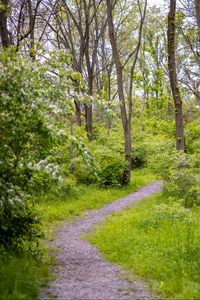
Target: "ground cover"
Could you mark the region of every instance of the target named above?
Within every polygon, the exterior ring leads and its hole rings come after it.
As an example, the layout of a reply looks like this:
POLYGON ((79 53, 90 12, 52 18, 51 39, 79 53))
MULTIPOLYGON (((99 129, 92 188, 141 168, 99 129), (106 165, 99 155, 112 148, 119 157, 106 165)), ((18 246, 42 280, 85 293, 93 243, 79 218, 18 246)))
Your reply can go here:
POLYGON ((102 224, 90 238, 92 244, 99 248, 103 256, 113 262, 118 264, 131 271, 133 277, 137 274, 148 280, 151 287, 157 289, 160 293, 161 297, 167 297, 171 299, 200 299, 200 255, 200 247, 199 243, 200 237, 200 228, 199 223, 200 211, 197 207, 190 209, 184 208, 181 202, 176 202, 163 194, 159 194, 146 199, 132 207, 110 217, 102 224))

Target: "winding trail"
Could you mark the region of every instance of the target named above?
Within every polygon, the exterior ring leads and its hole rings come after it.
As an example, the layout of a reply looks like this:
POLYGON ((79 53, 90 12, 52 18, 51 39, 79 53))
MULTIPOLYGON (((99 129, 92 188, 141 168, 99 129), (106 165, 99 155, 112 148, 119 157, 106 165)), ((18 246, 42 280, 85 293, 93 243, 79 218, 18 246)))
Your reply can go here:
POLYGON ((152 298, 145 283, 137 281, 129 281, 121 279, 123 272, 120 267, 104 260, 100 255, 97 249, 91 245, 85 240, 81 238, 81 235, 92 230, 94 225, 98 223, 110 214, 121 210, 154 193, 160 192, 162 187, 162 182, 158 181, 151 184, 140 189, 134 193, 118 200, 108 204, 100 209, 90 211, 86 213, 84 218, 79 220, 75 219, 72 224, 68 224, 61 228, 56 239, 50 244, 59 248, 57 255, 55 276, 56 280, 50 282, 49 287, 43 290, 40 297, 41 300, 49 300, 54 295, 57 300, 97 300, 148 299, 152 298))

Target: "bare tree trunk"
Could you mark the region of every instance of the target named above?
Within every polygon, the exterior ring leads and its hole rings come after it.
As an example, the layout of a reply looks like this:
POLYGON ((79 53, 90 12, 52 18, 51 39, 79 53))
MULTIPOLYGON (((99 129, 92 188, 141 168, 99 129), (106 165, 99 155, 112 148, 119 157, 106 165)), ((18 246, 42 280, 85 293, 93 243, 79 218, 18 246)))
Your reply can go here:
MULTIPOLYGON (((86 126, 87 136, 89 141, 91 142, 93 139, 93 134, 92 111, 92 101, 90 101, 90 103, 85 104, 85 112, 86 126)), ((88 92, 89 96, 92 96, 93 94, 93 76, 89 71, 88 78, 88 92)))
POLYGON ((10 46, 11 44, 10 38, 9 36, 9 32, 7 26, 7 16, 8 10, 9 0, 0 0, 0 4, 2 5, 2 8, 0 8, 0 32, 1 40, 3 48, 6 48, 10 46))
POLYGON ((115 66, 116 66, 117 78, 118 93, 120 104, 121 114, 121 118, 124 132, 125 148, 125 159, 127 163, 123 176, 123 180, 125 184, 126 183, 130 182, 131 176, 131 151, 132 147, 131 142, 131 125, 128 119, 127 114, 126 108, 124 91, 123 76, 123 68, 121 63, 117 46, 114 28, 112 13, 112 5, 110 0, 106 0, 107 6, 108 25, 109 31, 109 36, 112 49, 115 66))
MULTIPOLYGON (((30 58, 31 56, 32 60, 35 60, 36 59, 35 46, 35 29, 33 26, 33 29, 30 34, 30 44, 29 48, 30 58)), ((32 1, 30 0, 28 0, 28 6, 29 22, 29 27, 30 29, 34 21, 34 16, 33 12, 32 1)))
POLYGON ((78 126, 81 126, 82 125, 81 114, 81 106, 80 101, 76 101, 75 99, 76 116, 76 122, 78 126))
MULTIPOLYGON (((74 172, 74 161, 73 163, 74 155, 74 147, 72 142, 70 145, 70 174, 73 174, 74 172)), ((73 136, 74 134, 74 121, 71 117, 70 122, 70 135, 73 136)))
POLYGON ((194 0, 195 4, 196 19, 197 21, 198 30, 199 44, 200 42, 200 0, 194 0))
POLYGON ((175 24, 176 4, 176 0, 170 0, 170 8, 168 16, 168 30, 167 34, 168 38, 168 64, 170 83, 171 88, 174 102, 175 110, 176 132, 176 149, 179 150, 184 150, 184 130, 183 121, 182 102, 180 92, 178 85, 177 76, 176 64, 175 53, 175 30, 176 26, 175 24))
MULTIPOLYGON (((93 72, 93 63, 94 57, 92 57, 92 65, 89 51, 90 43, 90 17, 91 1, 88 2, 88 6, 85 0, 83 0, 84 5, 85 25, 85 54, 86 64, 88 79, 87 78, 88 84, 88 95, 91 96, 93 95, 93 79, 94 81, 93 72)), ((91 142, 93 140, 92 111, 92 105, 91 101, 85 105, 85 110, 86 128, 88 140, 91 142)))

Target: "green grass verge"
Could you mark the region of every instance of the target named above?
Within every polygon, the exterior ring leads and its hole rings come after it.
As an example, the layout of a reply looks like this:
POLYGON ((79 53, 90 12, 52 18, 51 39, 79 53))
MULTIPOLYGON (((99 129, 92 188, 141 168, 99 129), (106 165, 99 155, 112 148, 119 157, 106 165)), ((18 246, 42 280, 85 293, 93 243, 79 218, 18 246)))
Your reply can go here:
POLYGON ((125 268, 131 270, 132 277, 136 274, 149 281, 151 287, 156 289, 161 295, 161 298, 167 297, 171 299, 200 299, 200 214, 200 208, 195 208, 189 211, 182 207, 181 203, 175 202, 165 197, 161 194, 157 194, 123 211, 108 218, 89 238, 94 245, 99 248, 102 253, 105 257, 113 262, 121 265, 125 268))
MULTIPOLYGON (((68 220, 75 216, 81 215, 86 210, 98 208, 109 202, 135 191, 140 187, 149 183, 157 179, 147 170, 143 169, 132 172, 132 182, 127 187, 121 188, 113 188, 105 189, 92 186, 79 186, 72 189, 71 193, 65 197, 60 198, 58 193, 50 193, 39 199, 35 206, 35 208, 39 213, 43 228, 48 238, 54 233, 58 224, 68 220)), ((22 256, 8 255, 9 254, 0 255, 0 300, 34 300, 38 299, 39 287, 47 282, 49 278, 48 266, 52 264, 52 258, 48 251, 44 251, 45 252, 43 259, 38 263, 34 260, 21 255, 22 256)))
POLYGON ((75 216, 81 215, 81 213, 87 210, 95 209, 101 207, 107 203, 117 199, 123 196, 131 193, 137 190, 138 188, 156 180, 156 176, 147 169, 141 169, 132 171, 132 179, 130 184, 124 187, 120 188, 101 188, 93 185, 85 186, 79 186, 72 190, 71 194, 63 198, 59 198, 57 193, 55 194, 48 194, 41 199, 37 205, 37 209, 40 215, 43 224, 49 229, 48 225, 49 226, 54 225, 59 221, 65 221, 70 219, 75 216))

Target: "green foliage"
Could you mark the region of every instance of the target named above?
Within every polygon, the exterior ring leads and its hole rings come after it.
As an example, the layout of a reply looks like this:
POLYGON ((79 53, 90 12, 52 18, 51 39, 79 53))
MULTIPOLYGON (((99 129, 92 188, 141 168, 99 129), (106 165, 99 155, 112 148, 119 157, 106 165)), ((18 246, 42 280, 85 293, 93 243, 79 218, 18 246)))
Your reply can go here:
POLYGON ((123 185, 123 174, 126 164, 122 155, 118 152, 108 148, 109 147, 103 146, 98 146, 98 147, 94 153, 97 162, 99 167, 99 184, 106 187, 111 186, 119 187, 123 185))
POLYGON ((38 299, 39 293, 39 288, 40 284, 46 284, 47 280, 49 279, 48 274, 48 266, 50 262, 46 258, 39 261, 35 261, 32 257, 28 257, 23 255, 18 255, 18 256, 8 253, 0 252, 0 292, 1 290, 0 297, 1 300, 33 300, 38 299))
POLYGON ((161 176, 165 182, 164 191, 169 197, 173 197, 175 201, 181 200, 185 207, 191 207, 200 203, 199 195, 200 177, 199 150, 198 142, 199 130, 198 124, 196 122, 190 123, 187 129, 186 142, 187 147, 186 148, 187 152, 176 151, 174 141, 174 126, 170 121, 164 120, 156 120, 155 118, 151 118, 146 120, 145 121, 140 128, 136 127, 133 140, 135 141, 135 145, 133 147, 133 159, 138 159, 138 166, 144 162, 152 171, 161 176))
POLYGON ((137 132, 134 132, 134 138, 133 136, 134 144, 133 142, 132 156, 131 154, 132 160, 132 168, 141 168, 147 166, 148 161, 148 157, 150 153, 150 145, 148 139, 148 137, 145 132, 137 129, 137 132))
POLYGON ((90 238, 93 244, 98 247, 106 258, 110 259, 112 262, 121 264, 122 266, 131 270, 133 275, 137 274, 142 276, 149 281, 152 288, 157 289, 162 293, 160 298, 165 297, 172 299, 199 299, 200 295, 200 288, 199 267, 200 263, 199 250, 200 228, 199 219, 200 209, 193 210, 185 209, 181 203, 176 202, 174 203, 173 199, 165 198, 161 195, 157 195, 137 205, 111 217, 107 220, 96 231, 90 238))
POLYGON ((73 161, 74 169, 74 174, 76 179, 78 183, 83 184, 87 184, 87 185, 98 181, 98 169, 94 155, 92 155, 90 150, 86 147, 84 142, 80 140, 74 139, 73 144, 76 148, 77 155, 73 161))
POLYGON ((14 199, 10 199, 2 204, 0 208, 0 227, 1 247, 9 251, 14 250, 18 252, 30 250, 35 249, 38 244, 39 240, 41 237, 41 233, 40 224, 38 218, 35 216, 33 208, 31 208, 24 202, 20 198, 16 199, 16 194, 14 199))
POLYGON ((186 130, 186 151, 189 153, 195 153, 200 152, 200 125, 199 118, 197 115, 197 120, 192 122, 191 123, 187 125, 186 130))
POLYGON ((67 122, 64 122, 66 114, 71 115, 73 111, 72 99, 68 94, 68 90, 73 88, 72 80, 75 75, 70 69, 66 69, 63 62, 64 58, 62 53, 56 57, 53 53, 42 65, 40 61, 32 61, 17 54, 11 49, 10 52, 2 52, 0 59, 1 68, 0 75, 0 121, 1 125, 0 136, 0 228, 2 243, 6 248, 12 246, 16 248, 21 245, 22 241, 31 241, 36 237, 36 243, 39 236, 37 225, 37 219, 25 201, 36 190, 38 194, 40 190, 48 187, 52 180, 63 180, 59 173, 59 167, 56 163, 56 158, 53 150, 67 138, 66 133, 67 122), (60 75, 56 75, 59 69, 60 75))
POLYGON ((195 205, 199 205, 200 203, 199 193, 200 181, 199 154, 188 154, 178 151, 172 151, 171 153, 169 152, 158 153, 151 161, 150 165, 152 169, 153 169, 161 175, 165 181, 164 191, 168 196, 173 197, 175 201, 180 200, 182 201, 185 207, 191 207, 195 205))
POLYGON ((80 141, 77 145, 79 155, 74 159, 74 174, 76 179, 78 183, 85 184, 89 184, 94 183, 99 185, 103 187, 107 187, 111 186, 115 187, 119 187, 123 185, 123 174, 126 164, 123 155, 119 153, 118 149, 111 148, 104 144, 105 145, 98 144, 94 141, 92 145, 88 145, 88 149, 86 149, 80 141))
POLYGON ((0 284, 1 295, 0 298, 2 300, 21 300, 25 299, 30 300, 37 299, 38 293, 38 286, 36 278, 36 274, 33 275, 33 271, 34 265, 32 260, 30 259, 11 256, 4 258, 1 255, 0 260, 0 279, 1 277, 0 284))
POLYGON ((116 161, 112 160, 112 163, 108 164, 107 165, 106 167, 102 168, 100 174, 99 173, 100 180, 100 184, 104 186, 114 186, 119 187, 123 185, 123 175, 126 164, 123 159, 117 159, 115 155, 115 160, 116 161))

